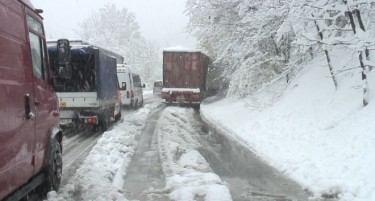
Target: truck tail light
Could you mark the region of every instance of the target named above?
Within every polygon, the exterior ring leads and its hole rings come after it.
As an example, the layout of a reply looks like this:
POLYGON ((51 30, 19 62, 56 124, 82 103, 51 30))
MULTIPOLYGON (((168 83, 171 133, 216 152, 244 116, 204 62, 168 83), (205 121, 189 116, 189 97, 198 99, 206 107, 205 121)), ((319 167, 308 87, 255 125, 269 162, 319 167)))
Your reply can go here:
POLYGON ((131 98, 134 98, 134 92, 135 91, 131 90, 131 98))
POLYGON ((87 124, 96 124, 97 122, 96 118, 87 118, 86 121, 87 124))
POLYGON ((192 99, 197 100, 201 99, 200 98, 200 94, 197 94, 193 93, 192 95, 192 99))

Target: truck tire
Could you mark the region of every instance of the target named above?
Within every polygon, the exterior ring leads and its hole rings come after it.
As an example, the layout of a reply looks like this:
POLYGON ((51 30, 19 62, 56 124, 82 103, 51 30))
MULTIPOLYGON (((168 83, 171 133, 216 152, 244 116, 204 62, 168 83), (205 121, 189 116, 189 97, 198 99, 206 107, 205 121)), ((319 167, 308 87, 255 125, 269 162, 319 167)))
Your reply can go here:
POLYGON ((57 139, 56 138, 52 140, 51 148, 49 152, 49 162, 48 166, 46 170, 46 180, 43 185, 43 186, 45 193, 47 193, 52 190, 57 191, 58 191, 60 184, 61 180, 63 163, 62 158, 62 151, 61 146, 57 139))
POLYGON ((100 126, 102 130, 103 131, 107 131, 109 127, 109 120, 110 122, 109 118, 109 114, 108 116, 107 111, 105 114, 101 115, 101 117, 99 121, 100 121, 99 124, 100 122, 100 126))
POLYGON ((200 104, 197 104, 193 105, 193 108, 196 110, 200 110, 200 104))
POLYGON ((120 110, 120 113, 115 116, 115 121, 118 122, 121 118, 122 114, 120 110))

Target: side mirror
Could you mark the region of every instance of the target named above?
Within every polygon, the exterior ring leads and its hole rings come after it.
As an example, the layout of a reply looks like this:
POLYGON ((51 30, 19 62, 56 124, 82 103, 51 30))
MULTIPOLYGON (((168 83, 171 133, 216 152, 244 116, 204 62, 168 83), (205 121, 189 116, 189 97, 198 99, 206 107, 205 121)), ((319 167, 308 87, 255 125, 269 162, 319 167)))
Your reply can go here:
POLYGON ((126 90, 126 82, 122 82, 121 90, 122 88, 122 90, 126 90))
POLYGON ((143 83, 142 88, 145 88, 147 86, 144 84, 143 83))
POLYGON ((69 40, 65 39, 59 39, 57 42, 57 48, 58 58, 58 62, 60 66, 63 66, 70 62, 71 53, 70 49, 70 45, 69 40))
POLYGON ((60 78, 67 79, 71 79, 72 75, 72 69, 70 65, 71 53, 69 40, 65 39, 59 39, 57 42, 57 47, 58 61, 59 69, 58 67, 59 76, 60 78))

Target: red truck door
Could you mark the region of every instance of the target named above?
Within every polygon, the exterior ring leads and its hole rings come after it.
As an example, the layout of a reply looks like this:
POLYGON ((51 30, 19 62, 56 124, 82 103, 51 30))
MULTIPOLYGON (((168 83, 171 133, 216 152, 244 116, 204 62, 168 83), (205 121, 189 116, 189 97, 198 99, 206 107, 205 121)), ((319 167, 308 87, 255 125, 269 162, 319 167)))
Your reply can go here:
POLYGON ((33 158, 35 137, 35 119, 32 114, 36 113, 35 109, 32 104, 32 100, 34 97, 32 70, 30 63, 28 36, 26 28, 24 7, 20 2, 11 0, 0 1, 0 65, 0 200, 13 191, 21 185, 27 182, 29 178, 33 176, 34 172, 33 158))

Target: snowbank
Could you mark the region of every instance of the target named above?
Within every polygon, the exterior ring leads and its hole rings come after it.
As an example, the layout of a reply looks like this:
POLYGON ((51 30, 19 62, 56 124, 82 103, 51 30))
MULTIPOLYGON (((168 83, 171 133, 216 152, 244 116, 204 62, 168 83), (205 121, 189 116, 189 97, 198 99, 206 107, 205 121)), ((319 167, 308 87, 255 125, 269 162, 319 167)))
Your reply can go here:
POLYGON ((61 187, 58 193, 54 192, 50 192, 48 195, 48 201, 71 201, 75 200, 90 201, 106 201, 110 200, 127 201, 122 190, 124 183, 123 179, 126 173, 126 168, 130 162, 137 145, 136 136, 140 135, 145 123, 145 120, 150 110, 156 107, 158 103, 151 105, 147 105, 143 108, 131 114, 124 114, 124 120, 112 129, 104 133, 93 148, 83 163, 76 172, 67 185, 61 187))
MULTIPOLYGON (((301 75, 290 84, 286 92, 275 103, 268 100, 270 94, 260 93, 256 96, 243 99, 228 98, 211 104, 202 104, 201 112, 205 119, 224 131, 228 135, 244 143, 258 155, 285 174, 298 182, 318 197, 325 195, 337 196, 339 200, 362 201, 375 200, 375 172, 373 168, 375 164, 375 125, 373 121, 375 117, 375 97, 370 95, 370 104, 362 109, 362 84, 360 76, 360 69, 349 71, 339 77, 339 88, 335 90, 330 74, 326 66, 324 57, 318 57, 305 67, 301 75)), ((353 58, 359 58, 353 53, 336 49, 335 56, 340 59, 339 65, 350 66, 359 66, 353 58)), ((375 82, 369 80, 370 89, 375 89, 375 82)), ((375 73, 373 72, 369 75, 369 79, 373 78, 375 73)))
POLYGON ((167 107, 163 112, 158 124, 157 129, 159 145, 160 159, 161 157, 163 171, 166 178, 166 191, 170 192, 169 196, 172 200, 181 201, 203 200, 208 201, 231 201, 232 199, 228 187, 223 183, 218 175, 214 174, 205 158, 197 151, 198 147, 202 145, 192 137, 196 132, 189 123, 189 119, 194 119, 193 115, 185 108, 167 107))

